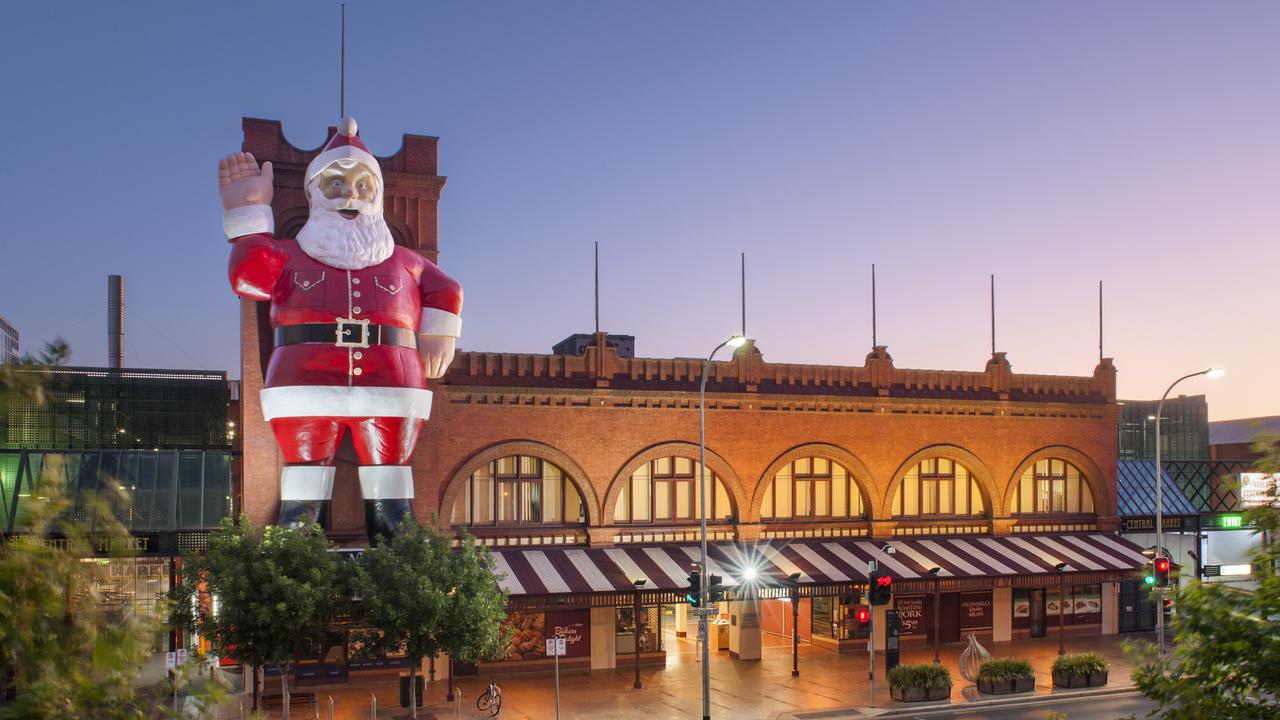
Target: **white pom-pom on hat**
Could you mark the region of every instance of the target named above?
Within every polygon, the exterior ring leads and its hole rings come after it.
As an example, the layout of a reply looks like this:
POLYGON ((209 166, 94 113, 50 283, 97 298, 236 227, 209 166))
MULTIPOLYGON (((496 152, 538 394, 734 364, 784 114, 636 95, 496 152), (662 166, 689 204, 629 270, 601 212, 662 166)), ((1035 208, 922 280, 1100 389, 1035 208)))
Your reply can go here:
POLYGON ((358 126, 354 118, 348 116, 341 119, 338 125, 337 130, 338 133, 346 137, 355 137, 358 131, 358 126))

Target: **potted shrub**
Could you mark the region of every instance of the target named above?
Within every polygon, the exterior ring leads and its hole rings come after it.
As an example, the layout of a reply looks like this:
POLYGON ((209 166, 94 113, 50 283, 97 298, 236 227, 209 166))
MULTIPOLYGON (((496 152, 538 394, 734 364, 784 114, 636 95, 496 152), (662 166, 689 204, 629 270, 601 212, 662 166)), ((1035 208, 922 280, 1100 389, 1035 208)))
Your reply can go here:
POLYGON ((1053 684, 1058 687, 1071 688, 1089 687, 1107 685, 1110 661, 1098 653, 1080 653, 1060 656, 1055 661, 1052 668, 1053 684))
POLYGON ((943 700, 949 698, 952 682, 949 670, 943 666, 930 663, 899 665, 891 670, 888 675, 891 697, 896 700, 907 702, 930 700, 943 700))
POLYGON ((1008 694, 1034 691, 1035 673, 1029 662, 1015 659, 996 659, 981 664, 978 674, 977 683, 980 692, 991 694, 1008 694))

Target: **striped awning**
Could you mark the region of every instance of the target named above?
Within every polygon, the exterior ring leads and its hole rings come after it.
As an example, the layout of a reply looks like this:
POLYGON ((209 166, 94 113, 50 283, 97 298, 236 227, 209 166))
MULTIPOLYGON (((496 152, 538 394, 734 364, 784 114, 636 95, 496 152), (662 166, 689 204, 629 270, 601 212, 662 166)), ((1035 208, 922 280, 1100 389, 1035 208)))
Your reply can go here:
MULTIPOLYGON (((882 569, 901 580, 928 577, 928 569, 940 567, 939 577, 950 578, 998 577, 1054 573, 1058 564, 1068 562, 1067 572, 1113 572, 1140 569, 1149 561, 1136 545, 1116 535, 1083 533, 1075 534, 986 536, 894 539, 895 555, 878 552, 887 542, 849 539, 776 541, 763 541, 753 545, 720 542, 708 546, 708 573, 722 576, 724 585, 730 588, 742 582, 748 568, 754 569, 758 583, 776 584, 798 573, 801 584, 829 585, 866 582, 868 561, 875 555, 882 569)), ((645 579, 645 590, 679 590, 687 587, 687 576, 699 561, 698 544, 669 544, 586 548, 505 548, 493 550, 501 587, 510 594, 532 596, 631 591, 635 580, 645 579)))

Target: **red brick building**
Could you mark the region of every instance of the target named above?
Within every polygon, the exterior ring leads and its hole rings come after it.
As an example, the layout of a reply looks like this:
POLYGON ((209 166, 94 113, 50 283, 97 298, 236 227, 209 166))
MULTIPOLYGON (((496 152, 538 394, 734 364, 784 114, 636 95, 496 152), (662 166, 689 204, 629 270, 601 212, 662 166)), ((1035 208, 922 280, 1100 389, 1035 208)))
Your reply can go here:
MULTIPOLYGON (((750 556, 773 581, 798 572, 802 637, 848 650, 857 634, 845 622, 872 553, 891 540, 899 554, 881 562, 896 574, 905 635, 932 633, 929 567, 939 567, 943 641, 973 629, 1004 640, 1018 633, 1043 634, 1060 607, 1080 631, 1115 632, 1116 582, 1143 562, 1134 547, 1116 538, 1117 416, 1114 367, 1109 359, 1080 377, 1017 374, 1000 352, 980 372, 898 369, 884 347, 875 347, 860 366, 774 364, 750 343, 710 367, 706 399, 709 540, 731 591, 725 610, 729 649, 743 660, 760 656, 760 632, 789 632, 789 612, 770 599, 793 592, 772 581, 751 589, 740 578, 741 557, 750 556), (1060 561, 1068 563, 1069 598, 1055 601, 1060 561)), ((434 513, 493 545, 520 623, 532 632, 576 626, 580 664, 606 668, 635 646, 632 581, 644 580, 640 646, 648 659, 661 660, 664 621, 685 632, 681 584, 698 531, 698 389, 702 360, 623 358, 601 341, 580 356, 460 352, 445 378, 435 384, 434 409, 413 458, 418 518, 434 513)), ((281 460, 257 399, 270 342, 263 308, 242 301, 243 510, 258 524, 275 519, 281 460)), ((436 173, 436 138, 406 135, 400 152, 381 160, 387 185, 387 215, 399 242, 437 259, 436 205, 445 180, 436 173)), ((246 119, 244 149, 276 164, 276 225, 286 237, 306 220, 301 171, 315 154, 289 146, 278 123, 246 119)), ((354 467, 340 460, 331 521, 332 535, 342 542, 364 537, 354 467)), ((513 658, 537 661, 539 651, 513 647, 513 658)))

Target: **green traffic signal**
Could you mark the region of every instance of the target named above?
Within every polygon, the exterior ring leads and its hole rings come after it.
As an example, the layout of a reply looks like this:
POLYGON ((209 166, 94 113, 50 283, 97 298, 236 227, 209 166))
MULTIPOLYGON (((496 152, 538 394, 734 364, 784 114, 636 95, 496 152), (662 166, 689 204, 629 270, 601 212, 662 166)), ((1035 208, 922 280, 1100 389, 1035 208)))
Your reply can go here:
POLYGON ((1150 586, 1155 584, 1156 578, 1152 575, 1147 575, 1144 579, 1145 584, 1150 586))

